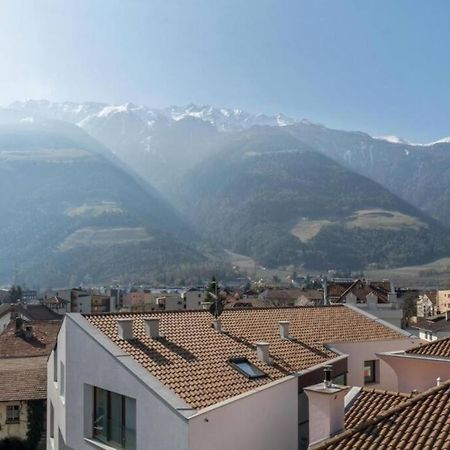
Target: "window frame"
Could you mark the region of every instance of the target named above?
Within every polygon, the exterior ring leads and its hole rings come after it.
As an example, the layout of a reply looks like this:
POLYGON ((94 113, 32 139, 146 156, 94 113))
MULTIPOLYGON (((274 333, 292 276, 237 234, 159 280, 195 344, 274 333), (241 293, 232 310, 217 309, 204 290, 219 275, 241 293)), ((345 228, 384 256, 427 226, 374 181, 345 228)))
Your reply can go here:
POLYGON ((230 358, 228 362, 235 370, 249 379, 258 379, 263 378, 269 376, 250 361, 247 358, 243 357, 238 357, 236 358, 230 358), (254 375, 253 375, 247 372, 238 365, 243 363, 247 364, 258 374, 254 375))
POLYGON ((97 386, 92 386, 93 392, 92 399, 93 403, 92 416, 92 425, 91 430, 93 439, 115 448, 136 450, 136 418, 134 424, 130 424, 126 424, 127 410, 127 399, 134 402, 134 417, 136 417, 136 400, 118 393, 101 388, 97 386), (119 416, 120 428, 120 435, 121 443, 113 439, 111 430, 113 417, 112 410, 112 403, 111 399, 112 395, 120 397, 120 410, 118 416, 119 416), (106 393, 106 404, 104 414, 104 429, 102 434, 99 434, 96 425, 98 423, 97 410, 97 405, 98 389, 106 393), (134 430, 134 443, 130 442, 127 442, 127 429, 134 430), (133 425, 133 429, 129 426, 133 425))
POLYGON ((365 360, 363 366, 364 385, 376 384, 378 381, 377 382, 378 377, 377 374, 378 360, 374 359, 376 360, 365 360), (372 375, 369 380, 365 374, 365 370, 368 365, 370 365, 371 375, 372 375))
POLYGON ((7 405, 6 408, 6 419, 5 423, 8 424, 20 424, 20 404, 16 404, 12 405, 7 405))

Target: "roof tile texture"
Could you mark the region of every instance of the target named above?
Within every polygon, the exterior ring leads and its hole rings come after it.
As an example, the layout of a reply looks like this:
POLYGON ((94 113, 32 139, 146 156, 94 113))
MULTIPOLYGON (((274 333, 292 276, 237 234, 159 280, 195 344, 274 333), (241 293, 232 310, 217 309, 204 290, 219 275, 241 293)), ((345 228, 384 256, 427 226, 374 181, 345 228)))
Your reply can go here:
POLYGON ((450 449, 450 380, 441 385, 417 395, 391 408, 380 413, 375 417, 357 425, 353 429, 349 429, 337 436, 323 442, 314 448, 315 450, 387 449, 442 450, 450 449))
POLYGON ((406 351, 407 354, 411 354, 420 355, 427 357, 435 357, 450 358, 450 337, 438 340, 417 347, 406 351))
POLYGON ((206 311, 199 311, 123 314, 87 315, 86 319, 101 331, 163 383, 174 391, 191 406, 197 409, 208 406, 281 378, 293 372, 300 371, 333 358, 337 355, 325 347, 325 343, 365 341, 391 339, 403 339, 403 335, 343 306, 284 308, 225 310, 221 317, 223 333, 216 332, 212 326, 212 316, 206 311), (246 358, 266 374, 265 378, 249 379, 235 370, 228 362, 233 356, 246 358), (147 337, 144 328, 144 318, 160 317, 160 333, 165 337, 154 339, 147 337), (127 341, 119 338, 117 321, 124 318, 133 319, 134 339, 127 341), (268 365, 257 359, 255 343, 262 341, 269 343, 269 352, 274 364, 268 365), (290 340, 281 339, 279 331, 279 323, 282 319, 289 321, 290 340))

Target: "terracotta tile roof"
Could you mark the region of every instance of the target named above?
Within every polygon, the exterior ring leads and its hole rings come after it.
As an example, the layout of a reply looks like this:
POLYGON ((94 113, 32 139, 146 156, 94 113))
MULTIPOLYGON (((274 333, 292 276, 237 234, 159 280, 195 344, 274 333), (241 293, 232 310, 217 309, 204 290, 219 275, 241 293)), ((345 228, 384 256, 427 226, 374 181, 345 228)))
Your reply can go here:
POLYGON ((376 389, 363 388, 358 395, 355 401, 351 404, 350 408, 346 411, 345 418, 345 429, 353 428, 361 423, 373 418, 382 412, 387 410, 404 402, 410 398, 412 398, 412 394, 406 394, 402 393, 385 391, 376 389))
POLYGON ((47 360, 46 356, 37 357, 4 359, 0 359, 0 402, 9 401, 44 399, 46 398, 47 360))
POLYGON ((26 325, 31 325, 33 328, 33 339, 27 340, 23 337, 16 334, 16 328, 15 321, 11 321, 5 330, 0 336, 0 358, 8 358, 34 356, 40 356, 49 355, 56 341, 57 335, 62 321, 36 321, 26 322, 26 325))
POLYGON ((409 354, 413 354, 420 355, 427 357, 437 357, 450 358, 450 337, 448 337, 431 342, 406 351, 405 353, 409 354))
POLYGON ((174 391, 189 404, 195 408, 205 407, 281 378, 290 373, 303 370, 336 357, 324 344, 335 342, 348 342, 390 339, 403 339, 403 335, 344 306, 340 305, 325 307, 304 307, 225 310, 221 317, 223 333, 216 332, 211 326, 212 316, 206 311, 184 311, 123 314, 85 315, 86 319, 106 335, 123 350, 131 355, 163 383, 174 391), (245 357, 266 374, 267 378, 249 379, 239 373, 227 363, 233 357, 245 357), (164 338, 151 339, 145 335, 143 318, 160 317, 160 331, 164 338), (135 340, 126 341, 119 338, 117 320, 122 318, 132 318, 135 340), (260 341, 270 343, 269 352, 274 361, 270 367, 257 359, 254 343, 260 341), (286 320, 290 322, 289 328, 290 340, 280 339, 279 320, 286 320))
POLYGON ((347 430, 340 434, 313 447, 316 450, 384 449, 419 450, 439 450, 450 449, 450 379, 440 386, 416 395, 402 403, 380 413, 375 417, 360 423, 353 428, 347 430))

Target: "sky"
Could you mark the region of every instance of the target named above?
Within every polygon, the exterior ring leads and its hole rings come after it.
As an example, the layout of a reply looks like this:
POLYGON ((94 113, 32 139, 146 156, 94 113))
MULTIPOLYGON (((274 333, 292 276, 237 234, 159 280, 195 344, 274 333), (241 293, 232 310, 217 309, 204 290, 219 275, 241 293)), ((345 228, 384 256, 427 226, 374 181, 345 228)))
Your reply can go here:
POLYGON ((365 131, 373 135, 397 135, 415 142, 427 142, 450 135, 450 25, 450 2, 446 0, 421 1, 415 0, 141 0, 0 0, 0 105, 31 98, 58 101, 100 101, 114 104, 129 102, 155 107, 193 103, 236 108, 271 114, 281 112, 297 118, 305 118, 334 128, 365 131))

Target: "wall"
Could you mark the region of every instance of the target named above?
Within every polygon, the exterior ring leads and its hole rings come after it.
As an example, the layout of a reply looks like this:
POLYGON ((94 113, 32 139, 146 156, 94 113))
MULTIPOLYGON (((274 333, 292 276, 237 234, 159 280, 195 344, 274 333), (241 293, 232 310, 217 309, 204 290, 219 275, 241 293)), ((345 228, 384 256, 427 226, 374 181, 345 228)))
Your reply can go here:
POLYGON ((250 394, 241 396, 236 400, 225 402, 220 407, 208 408, 189 419, 189 450, 298 450, 298 435, 297 411, 298 405, 298 383, 296 377, 289 377, 250 394))
POLYGON ((379 355, 396 373, 399 379, 398 388, 399 392, 410 392, 414 390, 423 391, 436 385, 436 380, 439 376, 442 382, 450 378, 450 362, 414 357, 402 357, 390 355, 379 355))
MULTIPOLYGON (((48 438, 47 449, 58 450, 69 448, 80 450, 102 448, 84 439, 92 437, 92 397, 89 397, 90 386, 97 386, 136 399, 137 433, 137 450, 147 450, 151 441, 151 450, 187 450, 188 438, 187 420, 174 410, 140 380, 146 376, 151 377, 149 373, 135 362, 142 372, 141 377, 135 377, 130 369, 130 357, 126 355, 78 314, 68 314, 58 336, 57 358, 65 364, 65 396, 63 400, 58 393, 58 387, 53 381, 53 352, 48 362, 48 397, 55 407, 55 436, 60 435, 62 442, 57 437, 53 442, 48 438), (106 347, 104 342, 109 342, 110 348, 106 347), (82 323, 84 330, 78 323, 82 323)), ((50 406, 48 406, 48 421, 50 420, 50 406)), ((164 388, 159 387, 161 392, 164 388)))
POLYGON ((13 402, 0 402, 0 439, 7 437, 17 437, 25 439, 28 428, 28 413, 27 402, 23 401, 17 401, 13 402), (6 410, 8 405, 17 405, 20 404, 20 423, 16 424, 6 424, 6 410))
POLYGON ((437 292, 437 308, 441 314, 447 311, 450 311, 450 290, 440 290, 438 291, 437 292))
POLYGON ((9 323, 11 319, 11 312, 9 311, 1 317, 0 318, 0 334, 3 332, 9 323))
POLYGON ((419 339, 406 338, 404 339, 386 340, 350 343, 336 343, 329 345, 340 352, 348 355, 348 364, 347 385, 352 386, 364 386, 364 377, 363 370, 365 360, 379 360, 379 382, 375 384, 370 384, 371 387, 398 391, 398 380, 395 371, 386 363, 378 358, 377 353, 409 349, 419 344, 419 339))

